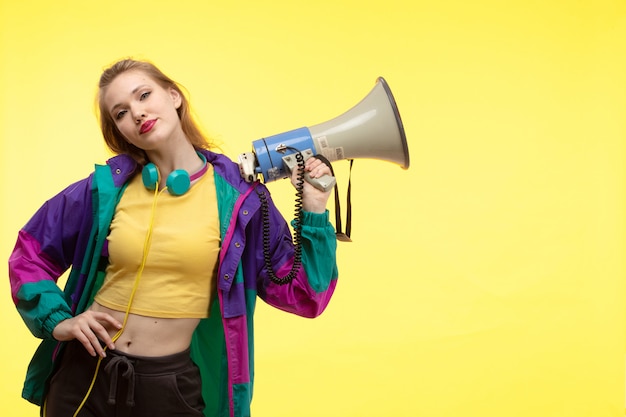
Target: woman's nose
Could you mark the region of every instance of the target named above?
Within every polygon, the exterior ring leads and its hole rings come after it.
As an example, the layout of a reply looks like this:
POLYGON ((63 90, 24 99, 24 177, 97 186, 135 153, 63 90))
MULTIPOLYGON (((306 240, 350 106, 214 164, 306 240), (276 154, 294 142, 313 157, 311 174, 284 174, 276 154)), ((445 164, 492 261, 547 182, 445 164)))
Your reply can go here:
POLYGON ((146 117, 144 113, 137 113, 135 116, 136 123, 138 124, 142 122, 145 118, 146 117))
POLYGON ((133 118, 137 124, 141 123, 146 117, 145 112, 141 109, 139 109, 135 108, 137 109, 132 109, 133 118))

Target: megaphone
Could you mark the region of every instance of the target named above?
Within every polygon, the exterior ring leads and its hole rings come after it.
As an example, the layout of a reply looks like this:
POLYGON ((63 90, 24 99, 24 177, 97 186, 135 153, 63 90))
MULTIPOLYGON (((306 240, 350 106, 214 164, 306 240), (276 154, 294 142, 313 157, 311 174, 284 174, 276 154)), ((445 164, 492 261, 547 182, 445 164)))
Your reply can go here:
MULTIPOLYGON (((298 162, 297 155, 301 155, 304 160, 316 155, 321 155, 331 162, 339 160, 365 158, 387 161, 398 165, 407 170, 410 164, 408 147, 404 129, 398 109, 390 88, 384 78, 378 76, 374 88, 356 105, 336 118, 313 126, 300 128, 257 140, 252 143, 253 152, 239 154, 239 165, 241 174, 246 181, 254 183, 261 174, 265 183, 288 177, 298 162)), ((313 179, 305 175, 305 179, 320 190, 327 191, 335 185, 335 177, 329 176, 313 179)))

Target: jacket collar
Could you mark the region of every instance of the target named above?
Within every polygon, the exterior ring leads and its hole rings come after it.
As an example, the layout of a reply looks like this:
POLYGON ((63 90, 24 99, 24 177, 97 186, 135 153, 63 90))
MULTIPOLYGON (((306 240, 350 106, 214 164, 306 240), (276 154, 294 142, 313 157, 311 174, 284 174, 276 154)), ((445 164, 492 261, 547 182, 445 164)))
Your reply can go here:
POLYGON ((120 187, 126 183, 140 168, 140 165, 131 157, 125 154, 121 154, 108 159, 106 164, 110 167, 115 187, 120 187))
MULTIPOLYGON (((227 182, 241 193, 245 193, 251 185, 244 180, 241 176, 238 165, 225 155, 205 150, 199 150, 207 159, 208 162, 212 164, 216 172, 224 178, 227 182)), ((139 172, 143 167, 127 154, 121 154, 110 158, 106 163, 110 167, 114 182, 115 187, 120 187, 130 180, 135 174, 139 172)))

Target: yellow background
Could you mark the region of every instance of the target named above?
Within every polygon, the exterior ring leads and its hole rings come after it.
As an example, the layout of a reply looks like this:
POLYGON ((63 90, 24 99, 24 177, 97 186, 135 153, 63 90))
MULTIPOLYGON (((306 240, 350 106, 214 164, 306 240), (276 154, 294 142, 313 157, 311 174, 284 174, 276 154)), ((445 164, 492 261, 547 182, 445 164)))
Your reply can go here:
MULTIPOLYGON (((0 121, 2 182, 1 257, 7 260, 19 229, 47 198, 90 172, 94 163, 107 159, 92 109, 95 86, 103 66, 125 56, 150 59, 190 90, 192 103, 207 131, 222 143, 223 151, 234 158, 258 138, 332 119, 355 104, 370 91, 377 76, 384 76, 393 91, 404 122, 412 164, 407 172, 385 161, 356 160, 353 172, 353 241, 339 245, 340 284, 326 314, 315 320, 301 319, 260 306, 257 313, 257 376, 253 412, 255 416, 586 417, 622 416, 624 412, 625 295, 624 290, 625 211, 626 5, 623 0, 499 1, 348 0, 286 1, 4 1, 0 2, 0 121)), ((7 417, 37 416, 37 409, 20 398, 23 374, 37 342, 28 332, 12 305, 5 279, 0 302, 0 413, 7 417)), ((270 188, 286 217, 292 216, 293 193, 287 181, 271 183, 270 188)), ((335 163, 340 191, 345 195, 348 173, 346 160, 335 163)))

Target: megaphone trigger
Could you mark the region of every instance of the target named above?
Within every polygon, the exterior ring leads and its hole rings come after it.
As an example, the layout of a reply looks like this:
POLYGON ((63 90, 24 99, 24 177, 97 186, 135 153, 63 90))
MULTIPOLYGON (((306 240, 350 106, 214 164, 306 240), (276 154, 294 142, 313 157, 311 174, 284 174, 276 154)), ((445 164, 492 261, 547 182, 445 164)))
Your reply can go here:
MULTIPOLYGON (((305 172, 303 178, 311 185, 320 190, 326 192, 332 189, 336 183, 335 177, 331 175, 326 175, 316 178, 312 178, 308 172, 305 172)), ((297 154, 290 154, 282 158, 284 164, 287 170, 291 174, 296 169, 298 169, 298 161, 296 156, 297 154)), ((303 162, 314 156, 319 159, 330 168, 332 173, 332 167, 327 159, 319 155, 314 155, 312 150, 308 149, 301 152, 303 162)))

